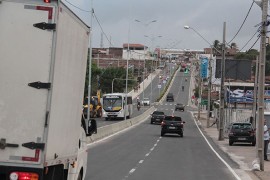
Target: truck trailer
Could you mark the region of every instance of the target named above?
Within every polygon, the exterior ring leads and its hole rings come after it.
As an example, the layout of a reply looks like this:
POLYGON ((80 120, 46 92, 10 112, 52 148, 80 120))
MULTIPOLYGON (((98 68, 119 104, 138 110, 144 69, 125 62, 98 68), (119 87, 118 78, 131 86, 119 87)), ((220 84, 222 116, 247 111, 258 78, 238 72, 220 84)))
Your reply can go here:
POLYGON ((59 0, 0 0, 0 84, 0 180, 81 180, 85 177, 87 161, 87 150, 86 137, 97 131, 95 120, 82 120, 83 97, 87 62, 90 28, 63 3, 59 0))

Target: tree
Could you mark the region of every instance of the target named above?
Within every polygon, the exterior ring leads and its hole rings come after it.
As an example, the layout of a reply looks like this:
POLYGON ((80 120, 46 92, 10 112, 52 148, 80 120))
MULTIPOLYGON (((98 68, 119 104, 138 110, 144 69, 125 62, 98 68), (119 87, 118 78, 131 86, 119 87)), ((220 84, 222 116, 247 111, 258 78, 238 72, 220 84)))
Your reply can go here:
POLYGON ((215 40, 213 43, 213 48, 214 46, 213 50, 213 54, 215 55, 219 54, 220 51, 221 53, 222 46, 219 40, 215 40))
POLYGON ((232 49, 234 49, 238 50, 238 47, 236 43, 234 42, 233 41, 230 45, 231 50, 232 49))

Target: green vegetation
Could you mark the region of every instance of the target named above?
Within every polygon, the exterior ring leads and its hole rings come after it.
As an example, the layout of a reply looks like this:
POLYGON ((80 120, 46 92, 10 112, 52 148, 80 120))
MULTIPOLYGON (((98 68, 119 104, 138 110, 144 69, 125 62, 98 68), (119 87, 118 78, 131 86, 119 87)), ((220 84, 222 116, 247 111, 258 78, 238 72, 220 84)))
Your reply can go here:
MULTIPOLYGON (((171 84, 173 78, 172 77, 166 85, 162 92, 161 91, 160 96, 156 99, 156 103, 157 101, 158 103, 165 94, 168 89, 170 84, 171 84)), ((179 67, 178 65, 176 69, 175 67, 175 69, 172 76, 173 77, 179 68, 179 67)))
MULTIPOLYGON (((92 64, 91 69, 91 93, 92 95, 96 95, 98 89, 102 90, 101 91, 101 94, 110 93, 112 92, 112 82, 114 78, 119 78, 114 80, 114 85, 113 83, 114 88, 113 92, 125 92, 126 86, 126 81, 122 79, 126 79, 126 69, 122 67, 109 67, 105 69, 98 68, 96 64, 92 64)), ((132 90, 135 85, 137 85, 137 79, 133 76, 132 72, 129 71, 128 79, 128 92, 132 90)), ((88 94, 89 71, 89 61, 87 61, 87 66, 85 84, 84 92, 84 96, 85 98, 88 94)))

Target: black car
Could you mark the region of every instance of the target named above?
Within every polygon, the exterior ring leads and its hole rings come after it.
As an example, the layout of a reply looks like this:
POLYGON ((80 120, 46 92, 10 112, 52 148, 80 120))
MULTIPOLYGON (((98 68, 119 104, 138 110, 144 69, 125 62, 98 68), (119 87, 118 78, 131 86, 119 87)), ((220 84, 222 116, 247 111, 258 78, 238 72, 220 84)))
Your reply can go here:
POLYGON ((165 119, 162 121, 161 126, 161 136, 163 136, 167 133, 178 134, 181 136, 179 137, 183 137, 183 135, 184 125, 185 121, 182 121, 182 118, 177 116, 165 116, 165 119))
POLYGON ((174 95, 172 93, 168 93, 166 99, 166 101, 174 101, 174 95))
POLYGON ((160 123, 164 120, 165 116, 165 113, 161 111, 154 111, 151 115, 151 124, 156 123, 160 123))
POLYGON ((232 123, 230 126, 228 137, 229 137, 229 144, 230 146, 233 145, 234 142, 247 142, 252 144, 252 146, 255 146, 256 144, 256 139, 255 130, 252 125, 251 123, 247 123, 241 122, 239 123, 232 123))
POLYGON ((180 111, 184 111, 185 107, 186 106, 180 103, 177 103, 175 106, 175 111, 179 110, 180 111))

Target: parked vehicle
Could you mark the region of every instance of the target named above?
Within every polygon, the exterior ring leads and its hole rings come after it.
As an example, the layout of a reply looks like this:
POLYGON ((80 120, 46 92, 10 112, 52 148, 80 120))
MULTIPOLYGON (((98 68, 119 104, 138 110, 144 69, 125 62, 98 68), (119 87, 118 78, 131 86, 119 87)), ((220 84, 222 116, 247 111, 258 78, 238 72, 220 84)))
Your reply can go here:
POLYGON ((184 111, 185 107, 186 106, 181 103, 177 103, 175 106, 175 111, 179 110, 180 111, 184 111))
POLYGON ((232 145, 236 142, 244 142, 251 143, 253 147, 254 146, 256 145, 256 139, 255 130, 252 125, 251 123, 246 123, 242 122, 240 123, 232 123, 230 127, 229 134, 229 143, 230 147, 232 145))
POLYGON ((154 111, 151 115, 151 124, 156 123, 161 123, 163 121, 165 117, 165 113, 162 111, 154 111))
POLYGON ((183 137, 184 125, 185 121, 182 121, 182 118, 177 116, 165 116, 165 119, 162 121, 161 126, 161 136, 163 136, 167 133, 178 134, 181 136, 179 137, 183 137))
POLYGON ((86 137, 97 131, 95 120, 88 122, 82 119, 83 91, 84 91, 90 28, 85 24, 66 6, 61 1, 29 0, 0 0, 0 27, 6 27, 1 29, 0 38, 0 67, 1 77, 0 100, 1 104, 0 113, 0 180, 27 180, 81 180, 85 177, 87 166, 87 150, 86 137))
POLYGON ((174 97, 173 93, 168 93, 166 99, 167 103, 169 101, 174 101, 174 97))
POLYGON ((149 98, 145 98, 142 100, 142 104, 145 106, 150 106, 150 99, 149 98))

